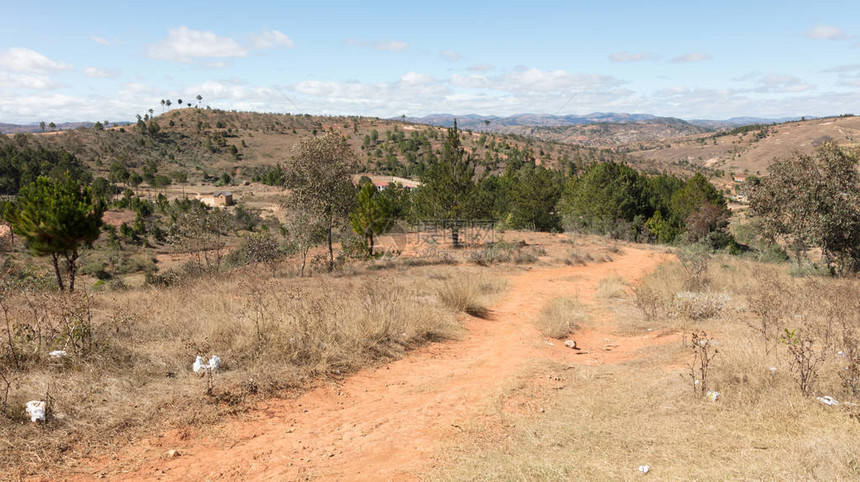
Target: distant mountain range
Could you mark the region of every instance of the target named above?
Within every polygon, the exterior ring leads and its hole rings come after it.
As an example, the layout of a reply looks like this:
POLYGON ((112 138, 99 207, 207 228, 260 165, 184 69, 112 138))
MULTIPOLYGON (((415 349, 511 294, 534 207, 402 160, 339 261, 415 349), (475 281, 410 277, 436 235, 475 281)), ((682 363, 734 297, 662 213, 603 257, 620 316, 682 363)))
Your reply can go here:
MULTIPOLYGON (((43 132, 39 123, 19 124, 4 123, 0 122, 0 134, 33 133, 43 132)), ((45 132, 52 132, 72 130, 77 129, 82 127, 87 128, 91 127, 96 123, 92 122, 64 122, 56 125, 53 129, 46 127, 45 132)), ((118 122, 109 124, 111 126, 127 125, 131 122, 118 122)))
POLYGON ((422 117, 405 117, 407 121, 444 127, 452 127, 456 118, 459 127, 463 129, 498 131, 508 127, 521 126, 555 127, 603 123, 638 123, 655 121, 677 125, 684 124, 710 129, 732 128, 737 126, 760 123, 778 123, 802 119, 801 116, 778 118, 738 117, 722 120, 697 119, 686 120, 670 117, 663 117, 647 114, 612 113, 596 112, 585 115, 574 115, 520 114, 502 117, 498 116, 486 116, 471 114, 458 116, 450 114, 433 114, 422 117))

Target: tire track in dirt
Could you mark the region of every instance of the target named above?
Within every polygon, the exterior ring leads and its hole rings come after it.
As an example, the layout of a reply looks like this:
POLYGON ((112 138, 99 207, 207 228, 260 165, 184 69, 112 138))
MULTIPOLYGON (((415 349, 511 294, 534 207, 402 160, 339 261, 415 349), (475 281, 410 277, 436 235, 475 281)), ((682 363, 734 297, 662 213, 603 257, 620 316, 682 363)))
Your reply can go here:
POLYGON ((246 419, 224 422, 218 437, 198 438, 180 436, 181 432, 168 433, 159 438, 142 442, 128 457, 124 455, 87 477, 100 475, 127 480, 230 480, 234 479, 283 480, 314 478, 345 480, 413 480, 430 459, 440 439, 456 422, 471 416, 502 383, 517 376, 529 362, 542 356, 564 363, 614 363, 635 357, 637 349, 671 339, 613 336, 611 314, 599 308, 592 309, 592 324, 574 335, 580 347, 590 352, 582 356, 558 343, 548 344, 531 323, 548 300, 560 296, 574 296, 592 306, 599 279, 615 274, 633 283, 656 267, 667 255, 634 248, 626 248, 610 263, 554 268, 532 268, 510 277, 508 290, 488 320, 465 319, 467 331, 461 340, 430 345, 385 366, 359 372, 339 385, 315 389, 293 400, 271 400, 263 404, 246 419), (179 450, 180 456, 166 460, 161 457, 169 449, 179 450), (600 349, 608 336, 616 346, 609 352, 600 349))

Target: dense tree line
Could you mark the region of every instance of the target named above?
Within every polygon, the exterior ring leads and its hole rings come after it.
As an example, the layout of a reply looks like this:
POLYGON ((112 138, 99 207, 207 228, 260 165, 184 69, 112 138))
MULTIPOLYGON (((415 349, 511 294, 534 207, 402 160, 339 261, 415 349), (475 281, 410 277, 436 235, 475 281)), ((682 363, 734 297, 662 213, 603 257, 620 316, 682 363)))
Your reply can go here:
POLYGON ((35 181, 38 177, 43 176, 58 180, 70 177, 75 180, 87 183, 91 180, 91 176, 73 154, 60 149, 49 149, 39 145, 30 145, 27 135, 18 135, 10 142, 0 143, 0 194, 7 195, 17 194, 21 188, 35 181))
MULTIPOLYGON (((686 180, 669 174, 645 175, 624 164, 611 162, 592 163, 579 172, 575 162, 566 162, 563 169, 550 169, 537 164, 527 150, 518 151, 506 159, 504 174, 494 174, 487 170, 480 175, 476 174, 479 161, 463 147, 456 124, 448 133, 439 156, 430 159, 421 178, 423 185, 409 196, 410 209, 401 210, 403 217, 412 220, 492 220, 504 228, 550 231, 565 229, 602 234, 631 241, 670 243, 678 241, 703 242, 716 249, 737 245, 727 231, 729 213, 724 196, 700 173, 686 180)), ((457 223, 450 226, 453 244, 458 242, 457 223)), ((370 193, 363 193, 366 199, 371 199, 370 193)))

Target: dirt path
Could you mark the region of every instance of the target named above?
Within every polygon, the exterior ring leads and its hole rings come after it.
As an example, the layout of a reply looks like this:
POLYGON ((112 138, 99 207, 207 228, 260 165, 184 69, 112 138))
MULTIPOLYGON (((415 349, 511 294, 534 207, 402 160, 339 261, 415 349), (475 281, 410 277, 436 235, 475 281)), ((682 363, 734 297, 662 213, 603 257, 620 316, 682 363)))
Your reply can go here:
POLYGON ((647 250, 625 248, 612 262, 579 267, 534 268, 510 277, 509 289, 488 320, 471 319, 466 322, 468 331, 460 341, 431 345, 389 365, 358 373, 337 386, 316 389, 294 400, 272 400, 262 406, 247 420, 228 421, 221 428, 218 438, 182 437, 175 433, 142 444, 136 455, 145 461, 131 473, 125 472, 132 461, 115 461, 101 474, 122 479, 218 480, 234 479, 279 480, 314 478, 349 480, 368 479, 387 480, 414 479, 436 449, 438 440, 457 422, 471 416, 502 383, 514 377, 531 361, 544 356, 565 363, 611 363, 631 358, 643 346, 667 341, 639 336, 626 338, 613 335, 607 312, 594 308, 592 327, 573 335, 587 354, 578 355, 558 342, 549 345, 538 333, 531 322, 550 298, 574 295, 587 304, 593 303, 598 280, 615 274, 633 283, 667 257, 647 250), (173 448, 181 455, 165 460, 164 453, 173 448), (601 350, 609 337, 614 346, 611 351, 601 350))

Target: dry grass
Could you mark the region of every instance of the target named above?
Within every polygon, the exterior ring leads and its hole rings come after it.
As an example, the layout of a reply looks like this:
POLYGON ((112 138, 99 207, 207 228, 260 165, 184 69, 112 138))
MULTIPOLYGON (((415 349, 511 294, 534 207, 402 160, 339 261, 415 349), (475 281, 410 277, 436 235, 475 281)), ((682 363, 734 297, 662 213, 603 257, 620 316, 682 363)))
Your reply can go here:
POLYGON ((524 375, 522 386, 501 395, 499 403, 465 424, 442 451, 429 478, 443 480, 631 480, 642 476, 636 468, 646 463, 653 468, 649 476, 664 480, 855 480, 860 478, 860 422, 860 387, 849 384, 860 328, 860 280, 796 279, 789 276, 787 266, 764 265, 732 258, 714 257, 707 271, 707 285, 695 295, 727 294, 716 317, 690 317, 672 312, 688 274, 676 261, 664 264, 635 288, 637 299, 606 299, 627 319, 618 321, 620 326, 642 332, 649 327, 688 331, 707 331, 719 352, 711 363, 710 387, 722 394, 716 403, 697 396, 688 370, 693 355, 678 342, 642 350, 640 358, 616 365, 577 366, 575 370, 563 370, 552 364, 541 367, 542 373, 524 375), (812 340, 812 355, 823 354, 816 381, 808 396, 801 390, 797 363, 786 341, 778 335, 786 329, 796 329, 812 340), (645 292, 654 301, 656 316, 629 316, 645 292), (530 390, 529 401, 536 408, 525 413, 509 410, 509 401, 530 390), (540 386, 548 371, 564 376, 563 388, 540 386), (839 406, 826 406, 815 397, 829 395, 842 402, 839 406))
POLYGON ((480 318, 487 318, 490 313, 488 306, 489 295, 497 294, 504 290, 506 283, 505 279, 483 275, 462 276, 447 278, 436 288, 438 297, 445 306, 456 312, 462 312, 480 318))
POLYGON ((430 267, 345 277, 277 278, 258 270, 239 270, 213 278, 198 279, 170 289, 149 289, 93 294, 88 345, 75 349, 76 339, 63 336, 63 329, 80 321, 75 317, 59 318, 52 310, 63 303, 55 294, 39 297, 40 303, 27 303, 20 299, 3 298, 20 333, 39 318, 43 335, 49 323, 58 327, 53 338, 13 337, 16 354, 12 356, 4 331, 0 374, 12 380, 5 417, 0 417, 0 441, 20 441, 3 449, 0 464, 7 475, 32 476, 70 466, 86 453, 108 451, 158 427, 180 425, 202 428, 222 415, 250 408, 256 399, 306 387, 317 379, 343 376, 363 366, 383 362, 403 355, 411 347, 456 336, 460 329, 445 293, 466 292, 459 302, 468 311, 485 308, 485 297, 501 290, 505 284, 485 275, 459 272, 453 268, 430 267), (44 399, 48 393, 52 417, 44 427, 24 422, 23 403, 33 399, 44 399), (224 363, 210 381, 192 374, 191 365, 196 356, 220 355, 224 363), (62 362, 52 361, 46 352, 63 347, 70 353, 62 362), (439 279, 427 280, 426 273, 437 272, 439 279), (11 368, 13 358, 20 361, 20 369, 11 368))
POLYGON ((576 299, 567 297, 552 299, 541 311, 536 321, 539 331, 545 336, 555 338, 563 338, 573 331, 588 319, 588 315, 585 306, 576 299))
POLYGON ((612 276, 601 279, 598 283, 596 295, 597 297, 607 299, 619 299, 627 297, 627 291, 628 285, 622 278, 616 275, 617 276, 612 276))

